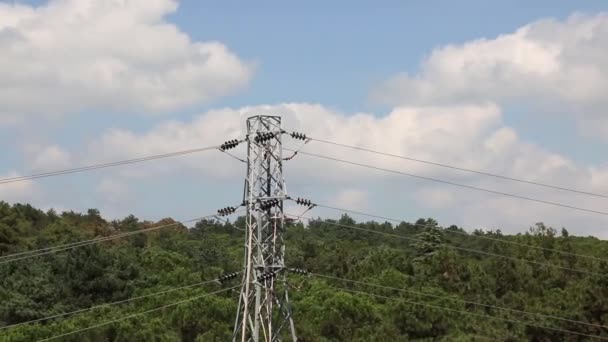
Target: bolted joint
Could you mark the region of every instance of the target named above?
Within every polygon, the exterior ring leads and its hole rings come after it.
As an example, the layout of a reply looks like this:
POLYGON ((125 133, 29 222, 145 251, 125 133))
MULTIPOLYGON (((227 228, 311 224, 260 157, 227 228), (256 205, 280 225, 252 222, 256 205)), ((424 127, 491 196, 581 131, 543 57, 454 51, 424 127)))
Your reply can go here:
POLYGON ((267 271, 269 272, 265 272, 258 277, 257 280, 259 282, 265 281, 270 279, 276 277, 277 273, 278 272, 272 271, 267 271))
POLYGON ((300 140, 306 140, 307 138, 305 134, 297 132, 293 132, 290 134, 292 138, 300 140))
POLYGON ((265 142, 275 137, 275 134, 270 132, 257 132, 257 134, 254 140, 257 143, 265 142))
POLYGON ((296 203, 300 205, 311 207, 315 206, 311 201, 311 200, 300 198, 299 197, 296 199, 296 203))
POLYGON ((278 205, 279 205, 280 201, 277 199, 272 199, 261 203, 260 205, 260 209, 263 210, 267 210, 278 205))
POLYGON ((240 143, 238 140, 234 139, 235 140, 230 140, 225 142, 220 146, 220 150, 223 151, 228 150, 234 148, 240 143))
POLYGON ((236 208, 234 207, 226 207, 221 209, 220 209, 217 211, 218 215, 222 216, 226 216, 231 214, 235 212, 236 210, 236 208))
POLYGON ((308 275, 309 273, 308 271, 303 269, 297 268, 289 268, 288 270, 289 272, 298 274, 303 275, 308 275))
POLYGON ((224 283, 235 278, 239 275, 240 272, 233 272, 231 273, 227 273, 222 275, 217 279, 220 283, 224 283))

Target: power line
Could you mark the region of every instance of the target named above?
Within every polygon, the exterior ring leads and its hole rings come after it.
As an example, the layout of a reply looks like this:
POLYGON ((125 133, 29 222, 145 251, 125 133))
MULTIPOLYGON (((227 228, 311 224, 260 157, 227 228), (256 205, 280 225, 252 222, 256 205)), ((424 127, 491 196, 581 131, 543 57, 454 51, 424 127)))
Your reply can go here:
MULTIPOLYGON (((591 275, 595 276, 606 277, 605 274, 577 269, 546 263, 514 257, 473 249, 451 245, 448 246, 457 250, 479 254, 489 256, 496 257, 519 262, 522 262, 564 270, 576 272, 578 273, 591 275)), ((384 232, 358 227, 357 226, 341 224, 336 222, 328 221, 320 221, 330 225, 357 230, 363 231, 371 233, 394 237, 416 242, 424 242, 423 240, 391 233, 384 232)), ((292 215, 286 215, 295 218, 305 219, 309 221, 315 221, 315 219, 308 217, 292 215)), ((441 244, 448 245, 443 243, 441 244)))
POLYGON ((54 340, 59 338, 86 331, 121 321, 126 320, 146 314, 179 305, 212 295, 232 290, 240 287, 240 285, 229 288, 226 288, 216 291, 196 296, 183 300, 151 309, 108 321, 107 321, 81 329, 75 330, 69 332, 43 339, 37 341, 40 342, 54 340))
POLYGON ((156 296, 180 290, 194 287, 218 281, 218 279, 213 279, 215 280, 211 280, 183 286, 169 289, 162 291, 130 298, 123 300, 103 304, 81 309, 45 317, 28 321, 10 325, 0 327, 0 331, 1 330, 38 322, 47 321, 53 319, 72 315, 76 314, 90 311, 115 305, 122 304, 149 297, 156 296))
POLYGON ((52 171, 24 176, 13 177, 9 178, 0 179, 0 185, 5 184, 41 178, 87 171, 123 165, 136 163, 153 160, 183 155, 206 151, 213 150, 220 150, 221 145, 216 146, 212 146, 200 148, 179 151, 170 153, 153 155, 145 157, 124 160, 120 161, 97 164, 74 168, 52 171))
POLYGON ((383 285, 359 281, 337 277, 314 273, 311 272, 310 274, 317 277, 342 281, 360 285, 371 286, 384 289, 410 293, 438 299, 442 299, 489 308, 508 311, 520 314, 522 314, 557 320, 565 322, 580 324, 604 329, 608 329, 608 326, 580 321, 561 317, 537 313, 503 307, 494 305, 475 302, 447 296, 443 296, 427 293, 406 289, 397 288, 383 285))
MULTIPOLYGON (((137 234, 144 233, 169 227, 178 225, 202 220, 208 218, 218 216, 215 214, 205 216, 188 220, 181 221, 163 225, 127 232, 99 238, 71 243, 29 251, 22 252, 8 255, 0 256, 0 259, 9 259, 7 260, 0 261, 0 265, 12 262, 40 256, 59 252, 85 246, 116 239, 137 234)), ((236 212, 241 212, 242 211, 234 211, 236 212)))
MULTIPOLYGON (((463 188, 515 198, 544 204, 566 208, 603 215, 608 216, 608 212, 595 210, 559 203, 508 193, 457 183, 436 178, 428 177, 379 167, 361 163, 354 162, 346 160, 312 153, 300 151, 299 154, 311 156, 319 158, 367 168, 410 177, 416 178, 439 183, 446 184, 463 188)), ((295 151, 285 147, 284 150, 295 151)))
POLYGON ((483 171, 454 166, 447 164, 429 161, 416 158, 389 153, 345 144, 311 137, 306 137, 310 140, 332 145, 344 147, 357 150, 386 156, 421 163, 432 165, 445 168, 467 172, 506 180, 528 184, 543 187, 591 196, 604 198, 608 198, 608 195, 601 194, 559 186, 528 180, 506 176, 483 171))
POLYGON ((550 330, 563 333, 576 335, 598 339, 603 340, 608 340, 608 337, 597 336, 558 328, 550 327, 522 321, 476 313, 468 311, 455 309, 436 305, 427 303, 423 303, 407 300, 402 298, 386 296, 363 291, 353 290, 340 287, 331 287, 331 288, 347 292, 391 300, 394 300, 413 305, 430 307, 435 309, 447 311, 464 314, 512 323, 524 325, 537 328, 550 330))
POLYGON ((236 156, 225 150, 222 150, 222 152, 226 154, 232 158, 238 161, 245 163, 247 163, 247 161, 246 161, 242 158, 236 156))
MULTIPOLYGON (((463 231, 443 229, 443 232, 458 234, 469 237, 473 237, 492 241, 505 243, 538 250, 548 251, 560 254, 590 259, 604 262, 608 262, 608 259, 599 258, 594 256, 574 253, 570 252, 557 250, 557 249, 541 247, 503 239, 471 234, 463 231)), ((315 203, 317 207, 325 208, 371 217, 382 219, 389 221, 400 223, 406 221, 373 214, 341 208, 315 203)), ((417 224, 411 224, 415 226, 420 226, 417 224)))
POLYGON ((0 264, 8 263, 10 262, 48 254, 71 249, 97 243, 107 241, 132 235, 160 229, 181 224, 195 221, 210 217, 209 216, 167 224, 159 226, 137 230, 89 240, 82 241, 61 245, 23 252, 1 256, 0 259, 4 259, 8 258, 11 260, 4 261, 0 261, 0 264), (28 254, 35 254, 33 255, 26 255, 28 254), (22 257, 15 258, 15 257, 20 256, 22 257))

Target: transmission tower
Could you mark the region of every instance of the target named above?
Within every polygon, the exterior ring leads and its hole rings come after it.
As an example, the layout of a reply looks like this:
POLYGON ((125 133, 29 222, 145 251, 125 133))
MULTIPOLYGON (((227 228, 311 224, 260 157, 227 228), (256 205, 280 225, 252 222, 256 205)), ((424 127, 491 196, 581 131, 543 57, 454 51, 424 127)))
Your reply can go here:
POLYGON ((283 241, 284 222, 283 203, 287 195, 282 170, 282 138, 281 116, 254 116, 247 119, 247 139, 248 144, 247 163, 247 176, 244 187, 244 204, 247 208, 246 219, 246 234, 243 278, 233 335, 233 341, 280 341, 283 334, 290 334, 293 341, 297 341, 288 295, 284 261, 285 245, 283 241))

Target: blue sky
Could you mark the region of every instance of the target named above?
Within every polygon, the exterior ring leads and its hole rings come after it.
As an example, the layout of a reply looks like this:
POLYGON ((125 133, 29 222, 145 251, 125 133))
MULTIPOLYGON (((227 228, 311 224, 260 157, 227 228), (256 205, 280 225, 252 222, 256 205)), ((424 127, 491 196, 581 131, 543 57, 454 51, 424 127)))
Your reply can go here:
POLYGON ((241 56, 260 62, 260 69, 251 89, 247 93, 225 100, 224 104, 238 106, 259 103, 275 103, 287 101, 305 101, 321 103, 348 111, 374 110, 380 108, 370 103, 368 96, 371 87, 398 72, 406 71, 415 72, 423 58, 435 47, 480 38, 491 38, 514 30, 530 22, 547 17, 562 19, 575 12, 592 13, 608 9, 606 1, 573 2, 569 1, 506 1, 502 2, 474 1, 308 1, 299 3, 279 1, 257 1, 253 4, 240 1, 187 1, 180 1, 180 9, 168 18, 197 40, 218 40, 224 42, 241 56))
MULTIPOLYGON (((320 103, 347 112, 370 111, 381 115, 391 108, 370 101, 369 90, 396 72, 416 72, 422 59, 436 47, 481 38, 492 38, 539 19, 548 18, 563 19, 574 13, 592 13, 608 10, 606 1, 501 1, 497 2, 481 1, 308 1, 300 3, 277 1, 264 1, 246 4, 240 1, 180 1, 180 10, 168 18, 197 40, 221 40, 245 58, 259 62, 258 72, 248 92, 219 101, 219 105, 234 106, 292 101, 320 103)), ((603 148, 594 142, 572 134, 572 123, 567 120, 556 120, 547 125, 545 118, 530 116, 523 108, 512 108, 504 119, 526 138, 535 140, 568 154, 572 158, 587 161, 601 161, 602 155, 595 153, 580 153, 590 148, 603 148), (543 129, 539 135, 540 125, 543 129)))
MULTIPOLYGON (((595 13, 608 10, 608 3, 601 1, 574 2, 570 1, 521 1, 491 2, 478 0, 453 2, 439 1, 309 1, 302 3, 275 1, 257 1, 253 4, 236 1, 205 1, 181 0, 177 11, 166 18, 195 40, 205 41, 214 40, 222 42, 241 57, 257 64, 256 75, 247 90, 209 104, 174 113, 172 117, 187 118, 201 111, 224 106, 234 107, 287 102, 319 103, 343 112, 368 112, 383 115, 392 108, 370 100, 370 90, 386 79, 399 72, 416 72, 423 58, 438 46, 462 43, 474 39, 495 37, 510 32, 528 23, 545 18, 564 19, 575 13, 595 13)), ((572 119, 555 120, 547 124, 545 118, 528 115, 527 109, 514 106, 506 111, 505 120, 523 136, 560 151, 577 160, 601 162, 601 154, 585 152, 605 146, 572 133, 572 119)), ((72 117, 73 122, 61 123, 57 130, 35 133, 48 135, 48 139, 69 144, 95 132, 101 126, 114 126, 144 131, 158 120, 139 117, 114 116, 98 113, 72 117)), ((6 1, 41 6, 47 1, 6 1)))
MULTIPOLYGON (((365 1, 336 1, 329 4, 325 1, 311 1, 304 4, 286 4, 280 1, 265 1, 254 5, 233 1, 181 1, 179 10, 168 18, 196 40, 217 40, 223 42, 243 58, 259 63, 258 70, 251 86, 247 91, 221 100, 207 107, 197 108, 194 112, 218 106, 238 107, 247 105, 288 102, 305 102, 320 103, 344 112, 371 112, 381 116, 391 109, 370 99, 370 90, 384 80, 399 72, 416 72, 423 58, 438 46, 461 43, 478 38, 493 38, 536 20, 547 18, 565 19, 574 13, 592 13, 608 10, 608 4, 603 1, 591 1, 580 3, 569 1, 538 1, 531 4, 527 1, 494 2, 480 1, 446 2, 433 1, 421 2, 385 1, 380 3, 365 1)), ((547 125, 545 117, 530 116, 526 109, 514 106, 506 110, 505 122, 515 127, 521 135, 567 154, 572 158, 587 161, 602 162, 602 156, 596 153, 583 153, 591 148, 602 148, 602 144, 572 134, 572 119, 554 120, 547 125)))
MULTIPOLYGON (((401 121, 416 116, 421 131, 439 121, 474 127, 471 134, 481 135, 460 149, 462 156, 432 154, 430 148, 415 149, 402 145, 402 151, 419 154, 436 161, 471 162, 476 147, 488 144, 494 133, 515 134, 517 141, 507 158, 479 154, 479 167, 512 175, 603 190, 603 176, 590 176, 608 165, 604 152, 608 141, 589 129, 590 122, 608 117, 597 104, 601 99, 583 94, 565 105, 546 106, 547 102, 561 103, 559 93, 549 81, 496 79, 496 90, 475 90, 475 84, 448 86, 450 76, 428 61, 433 51, 445 52, 454 46, 456 59, 467 55, 464 47, 479 40, 490 44, 512 34, 525 25, 534 26, 528 40, 575 50, 565 38, 544 36, 539 19, 552 19, 565 30, 574 31, 588 22, 605 20, 599 14, 608 9, 606 1, 515 1, 499 2, 477 1, 310 1, 304 2, 258 1, 253 4, 240 1, 180 1, 176 11, 171 11, 171 0, 131 1, 133 17, 122 25, 108 25, 99 12, 84 10, 82 27, 95 33, 101 43, 92 44, 73 27, 61 25, 71 10, 96 1, 51 1, 55 10, 38 13, 34 24, 38 31, 47 29, 55 47, 31 37, 30 58, 16 53, 0 63, 6 72, 41 65, 42 75, 15 75, 15 81, 0 85, 0 114, 22 122, 3 124, 0 119, 0 140, 7 149, 0 157, 0 175, 80 165, 99 159, 132 157, 163 151, 180 134, 170 135, 172 121, 185 132, 198 121, 214 116, 203 113, 228 108, 225 119, 233 123, 240 107, 297 103, 289 117, 314 132, 313 115, 363 130, 350 133, 354 142, 364 144, 365 127, 353 115, 359 112, 368 113, 373 122, 371 132, 403 107, 426 113, 424 106, 441 106, 440 112, 459 111, 456 101, 445 102, 440 93, 454 91, 470 108, 464 112, 482 110, 482 125, 441 114, 431 121, 415 114, 397 114, 401 121), (133 79, 150 80, 149 76, 168 75, 167 69, 193 61, 179 59, 197 49, 195 44, 216 41, 230 53, 212 50, 222 61, 237 58, 193 80, 167 81, 167 88, 151 95, 123 84, 133 79), (98 69, 86 69, 108 55, 100 68, 114 68, 116 60, 126 65, 128 78, 111 90, 94 88, 105 81, 98 69), (437 90, 435 96, 420 103, 402 92, 418 80, 428 80, 437 90), (404 88, 394 87, 398 98, 382 102, 373 97, 390 80, 407 72, 404 88), (211 94, 225 85, 226 91, 203 102, 179 97, 190 90, 211 94), (107 142, 114 128, 127 133, 132 149, 107 142), (150 62, 145 45, 159 46, 159 57, 166 51, 168 63, 150 62), (147 102, 157 98, 176 104, 160 111, 147 102), (77 74, 79 87, 66 86, 57 79, 77 74), (122 38, 136 32, 133 50, 121 47, 122 38), (538 174, 531 174, 527 165, 536 159, 552 171, 540 164, 538 174), (175 31, 159 31, 156 23, 171 23, 175 31), (22 83, 21 100, 15 99, 12 86, 22 83), (576 13, 585 16, 581 23, 568 21, 576 13), (320 114, 304 104, 318 105, 326 113, 320 114), (45 53, 51 56, 52 63, 36 60, 45 53), (530 83, 532 96, 513 88, 524 88, 530 83), (168 140, 153 149, 146 146, 164 138, 168 140), (494 110, 485 103, 495 103, 500 115, 488 114, 494 110), (569 160, 569 166, 559 169, 560 158, 569 160), (567 174, 590 179, 568 179, 567 174), (56 147, 55 155, 44 148, 56 147), (185 35, 190 43, 179 43, 185 35), (147 69, 157 63, 159 70, 147 69), (56 17, 59 23, 49 24, 56 17)), ((227 189, 238 194, 241 181, 197 179, 197 168, 175 162, 178 179, 136 177, 112 171, 42 182, 24 190, 2 193, 8 200, 31 201, 41 206, 82 209, 97 205, 116 217, 131 212, 156 219, 161 209, 171 216, 187 217, 200 209, 213 209, 217 200, 230 201, 227 189), (126 197, 115 203, 100 194, 107 190, 113 195, 126 197), (128 202, 136 204, 130 212, 124 209, 128 202)), ((410 193, 431 193, 434 200, 451 197, 432 188, 417 187, 392 194, 388 179, 355 178, 352 185, 322 180, 309 181, 298 172, 292 183, 330 201, 344 201, 368 210, 384 207, 391 215, 428 216, 446 209, 412 199, 410 193)), ((551 214, 545 212, 519 217, 498 218, 494 225, 526 226, 533 217, 551 214)), ((34 30, 25 19, 15 27, 4 28, 0 22, 0 32, 16 32, 26 37, 34 30)), ((452 208, 453 212, 442 219, 467 224, 456 212, 479 209, 473 206, 452 208)), ((582 55, 560 61, 567 70, 580 70, 582 55)), ((46 8, 47 1, 0 1, 5 4, 46 8)), ((13 5, 4 20, 29 15, 13 5)), ((192 141, 215 141, 226 137, 201 135, 192 141)), ((435 151, 448 150, 459 142, 446 140, 435 151)), ((454 126, 451 139, 469 141, 454 126)), ((600 59, 596 66, 600 80, 607 68, 600 59)), ((463 79, 480 76, 463 68, 463 79)), ((116 4, 99 0, 114 12, 116 4)), ((336 135, 334 140, 350 139, 349 134, 336 135)), ((496 64, 504 63, 499 56, 490 56, 496 64)), ((121 77, 121 69, 112 69, 115 77, 121 77)), ((430 129, 429 141, 438 139, 430 129)), ((524 55, 524 63, 537 57, 524 55)), ((490 219, 470 224, 489 224, 490 219)), ((600 28, 595 37, 602 43, 600 28)), ((0 47, 11 42, 0 39, 0 47)), ((486 182, 467 177, 470 182, 486 182)), ((493 81, 481 87, 492 88, 493 81)), ((521 47, 514 42, 513 51, 521 47)), ((297 169, 307 167, 303 161, 297 169)), ((204 58, 193 62, 204 64, 204 58)))

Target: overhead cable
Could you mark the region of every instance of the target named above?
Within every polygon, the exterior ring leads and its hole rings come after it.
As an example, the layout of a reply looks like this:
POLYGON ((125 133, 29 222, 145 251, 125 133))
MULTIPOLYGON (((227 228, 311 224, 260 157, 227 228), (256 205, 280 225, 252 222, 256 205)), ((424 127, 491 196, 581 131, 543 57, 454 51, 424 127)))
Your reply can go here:
POLYGON ((510 323, 519 324, 542 329, 550 330, 563 333, 587 337, 602 340, 608 340, 608 337, 605 337, 572 331, 558 328, 544 326, 533 323, 525 322, 517 320, 483 314, 450 308, 427 303, 422 303, 408 300, 398 297, 394 297, 381 295, 364 291, 353 290, 340 287, 331 287, 334 289, 361 295, 365 295, 384 299, 397 301, 412 305, 429 307, 435 309, 470 315, 478 317, 502 321, 510 323))
POLYGON ((128 298, 124 300, 117 301, 109 303, 102 304, 68 312, 58 314, 41 318, 23 322, 5 326, 0 327, 0 330, 2 330, 10 328, 14 328, 18 326, 40 322, 46 321, 54 319, 94 310, 109 307, 115 305, 127 303, 141 299, 156 296, 181 290, 185 289, 204 285, 210 283, 217 283, 220 278, 215 279, 206 281, 178 287, 166 290, 148 294, 135 297, 128 298))
POLYGON ((129 315, 119 318, 107 321, 80 329, 74 330, 64 333, 39 340, 38 342, 48 341, 79 333, 111 324, 121 321, 130 319, 153 312, 162 310, 189 302, 206 297, 208 296, 225 292, 238 288, 240 285, 232 287, 223 289, 216 291, 207 293, 169 304, 158 307, 140 312, 129 315))
MULTIPOLYGON (((542 247, 499 238, 494 238, 489 236, 470 234, 465 231, 447 229, 443 229, 442 232, 453 234, 459 234, 464 236, 471 237, 509 244, 533 249, 546 251, 564 255, 572 256, 594 260, 608 262, 608 259, 601 258, 589 255, 581 254, 558 250, 557 249, 542 247)), ((398 223, 402 223, 406 222, 403 220, 372 214, 341 208, 315 203, 317 207, 325 208, 333 210, 366 216, 381 219, 398 223)), ((419 224, 411 224, 415 226, 419 224)))
MULTIPOLYGON (((582 270, 558 265, 525 259, 494 253, 484 251, 446 244, 445 242, 441 244, 446 245, 456 250, 494 257, 503 258, 509 260, 543 266, 590 275, 602 277, 606 277, 606 274, 582 270)), ((403 239, 415 242, 425 242, 424 240, 420 239, 396 234, 368 229, 355 226, 342 224, 330 221, 320 221, 320 222, 331 225, 356 230, 403 239)), ((307 221, 314 221, 316 219, 302 216, 298 218, 309 220, 307 221)), ((295 215, 287 215, 293 217, 298 217, 295 215)))
MULTIPOLYGON (((180 221, 153 227, 136 230, 118 234, 87 240, 49 247, 0 256, 0 265, 16 261, 59 252, 107 241, 125 237, 137 234, 145 233, 169 227, 202 220, 205 219, 218 216, 218 214, 214 214, 188 220, 180 221)), ((235 211, 232 213, 240 212, 242 211, 235 211)))
POLYGON ((489 172, 454 166, 452 165, 425 160, 417 158, 389 153, 362 147, 350 145, 322 139, 310 137, 308 137, 309 140, 318 142, 357 150, 381 155, 430 165, 477 174, 511 181, 549 188, 596 197, 608 198, 608 195, 605 195, 588 191, 581 190, 565 187, 529 180, 506 176, 489 172))
POLYGON ((383 285, 332 276, 310 272, 309 273, 310 275, 322 278, 335 280, 361 285, 408 293, 439 299, 447 300, 472 305, 488 308, 507 311, 519 314, 551 319, 565 322, 579 324, 604 329, 608 329, 608 326, 581 321, 550 315, 537 313, 494 305, 475 302, 448 296, 444 296, 401 288, 397 288, 383 285))
POLYGON ((170 153, 160 154, 143 157, 99 164, 95 164, 79 167, 66 169, 33 174, 25 176, 20 176, 0 179, 0 185, 5 184, 41 178, 74 173, 99 169, 136 163, 171 157, 212 150, 220 150, 221 145, 216 146, 212 146, 179 151, 170 153))
MULTIPOLYGON (((498 195, 520 199, 544 204, 566 208, 603 215, 608 216, 608 212, 584 208, 550 201, 508 193, 489 189, 482 188, 440 179, 413 174, 395 170, 388 169, 370 165, 322 155, 301 151, 298 153, 319 158, 338 162, 377 170, 386 172, 425 180, 454 186, 498 195)), ((284 150, 295 151, 285 147, 284 150)))

